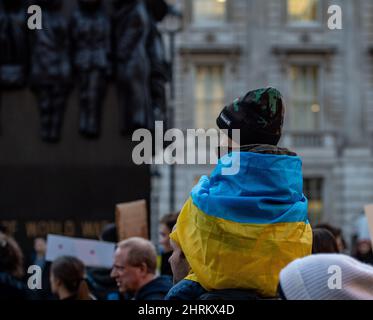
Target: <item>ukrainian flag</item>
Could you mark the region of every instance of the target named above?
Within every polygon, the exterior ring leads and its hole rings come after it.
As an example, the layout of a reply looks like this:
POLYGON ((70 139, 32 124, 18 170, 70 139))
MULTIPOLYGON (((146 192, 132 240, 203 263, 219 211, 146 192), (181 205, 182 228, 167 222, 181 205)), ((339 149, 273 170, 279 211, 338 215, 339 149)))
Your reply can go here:
POLYGON ((175 230, 170 237, 180 245, 192 269, 188 279, 199 282, 206 290, 231 289, 252 289, 264 296, 271 297, 275 296, 281 269, 295 259, 311 254, 312 240, 312 231, 307 214, 307 200, 303 194, 302 162, 298 156, 263 154, 248 152, 234 152, 229 155, 224 156, 210 176, 203 176, 193 189, 179 216, 175 230), (221 170, 229 165, 226 157, 232 157, 232 163, 239 163, 240 167, 236 175, 223 175, 221 170))

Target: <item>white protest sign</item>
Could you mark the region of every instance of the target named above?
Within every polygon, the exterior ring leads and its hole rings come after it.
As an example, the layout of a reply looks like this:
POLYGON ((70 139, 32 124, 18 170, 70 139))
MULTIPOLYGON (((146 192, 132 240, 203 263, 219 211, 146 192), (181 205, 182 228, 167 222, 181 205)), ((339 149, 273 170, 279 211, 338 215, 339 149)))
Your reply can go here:
POLYGON ((94 240, 82 239, 53 235, 48 235, 47 244, 46 261, 55 261, 58 257, 67 255, 75 257, 81 260, 87 267, 95 267, 112 268, 115 248, 115 244, 112 243, 94 240))

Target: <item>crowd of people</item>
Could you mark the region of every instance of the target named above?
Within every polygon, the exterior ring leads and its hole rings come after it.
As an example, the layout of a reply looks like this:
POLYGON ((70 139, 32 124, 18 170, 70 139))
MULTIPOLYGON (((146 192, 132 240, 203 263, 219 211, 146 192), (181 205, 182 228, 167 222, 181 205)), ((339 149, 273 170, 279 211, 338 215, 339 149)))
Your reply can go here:
MULTIPOLYGON (((85 267, 81 260, 72 256, 62 256, 52 262, 45 261, 45 239, 35 238, 33 262, 43 269, 42 290, 32 290, 27 287, 27 279, 25 275, 23 254, 18 244, 12 237, 0 232, 0 300, 136 300, 140 301, 155 300, 247 300, 270 299, 373 299, 373 267, 359 260, 361 254, 352 257, 345 254, 346 250, 345 244, 340 246, 344 241, 340 230, 329 225, 320 225, 313 228, 312 254, 293 261, 280 271, 276 294, 272 297, 263 297, 256 290, 233 288, 207 291, 198 282, 188 279, 191 269, 187 259, 178 243, 168 237, 175 228, 178 214, 169 214, 160 221, 159 234, 159 248, 158 253, 154 244, 148 240, 134 237, 117 243, 112 269, 85 267), (341 289, 328 288, 330 276, 329 266, 339 266, 343 275, 341 289), (333 233, 334 231, 340 237, 340 241, 333 233)), ((116 225, 108 225, 102 232, 101 240, 116 239, 116 225)))
POLYGON ((209 176, 203 176, 191 192, 180 213, 165 215, 159 223, 159 250, 150 240, 134 237, 118 242, 115 225, 109 225, 103 230, 100 240, 117 243, 112 269, 88 268, 77 257, 63 256, 52 262, 45 261, 45 243, 43 239, 36 239, 33 262, 44 270, 45 277, 43 290, 29 290, 23 280, 23 255, 16 241, 4 233, 0 233, 0 298, 80 300, 251 300, 274 299, 293 300, 302 299, 373 299, 373 253, 369 236, 356 238, 356 249, 352 253, 353 257, 347 255, 347 246, 340 229, 327 224, 318 225, 311 228, 307 212, 307 200, 303 193, 302 161, 294 152, 277 146, 280 139, 284 115, 284 103, 281 95, 275 88, 265 88, 250 92, 223 109, 217 120, 219 129, 228 129, 228 154, 220 154, 220 162, 209 176), (234 175, 225 175, 223 170, 231 157, 231 164, 239 165, 239 171, 234 175), (231 136, 232 129, 240 129, 240 141, 235 141, 231 136))

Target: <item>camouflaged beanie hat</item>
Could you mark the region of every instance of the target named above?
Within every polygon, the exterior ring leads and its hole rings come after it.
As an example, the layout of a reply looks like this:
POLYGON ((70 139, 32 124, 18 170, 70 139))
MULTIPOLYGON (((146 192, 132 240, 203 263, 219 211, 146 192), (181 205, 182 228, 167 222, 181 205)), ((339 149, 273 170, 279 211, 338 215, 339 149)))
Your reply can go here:
POLYGON ((276 88, 265 88, 248 92, 243 98, 238 98, 230 105, 225 107, 217 119, 217 126, 221 129, 227 129, 230 138, 232 136, 232 129, 240 129, 240 145, 261 144, 277 145, 281 137, 285 108, 281 93, 276 88))

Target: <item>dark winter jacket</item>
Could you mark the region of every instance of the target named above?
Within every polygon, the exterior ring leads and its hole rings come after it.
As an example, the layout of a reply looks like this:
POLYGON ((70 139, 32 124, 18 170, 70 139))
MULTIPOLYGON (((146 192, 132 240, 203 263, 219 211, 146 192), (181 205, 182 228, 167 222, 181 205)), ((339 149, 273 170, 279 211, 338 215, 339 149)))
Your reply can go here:
POLYGON ((185 279, 179 282, 174 286, 171 289, 165 298, 165 300, 189 300, 193 301, 194 300, 198 300, 201 296, 207 292, 198 282, 193 281, 185 279))
POLYGON ((111 270, 103 268, 87 268, 87 282, 90 290, 93 295, 99 300, 111 300, 113 295, 118 295, 118 291, 116 283, 114 279, 110 277, 111 270))
POLYGON ((28 290, 24 283, 9 274, 4 272, 0 272, 0 300, 25 300, 29 298, 28 291, 28 290))
POLYGON ((165 297, 172 286, 172 282, 170 278, 170 277, 165 276, 161 276, 156 278, 147 284, 138 291, 134 298, 134 300, 138 300, 142 301, 149 300, 164 300, 164 296, 165 297))

